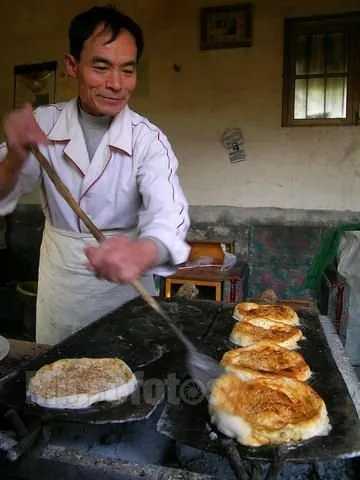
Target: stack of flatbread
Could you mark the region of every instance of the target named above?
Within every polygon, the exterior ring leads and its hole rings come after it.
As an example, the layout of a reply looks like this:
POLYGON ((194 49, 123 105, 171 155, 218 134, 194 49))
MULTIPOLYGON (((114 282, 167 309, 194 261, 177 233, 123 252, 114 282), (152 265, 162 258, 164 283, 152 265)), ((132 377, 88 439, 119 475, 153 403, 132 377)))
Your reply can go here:
POLYGON ((230 335, 230 340, 240 347, 225 353, 221 361, 227 373, 218 379, 213 386, 209 402, 209 410, 212 422, 216 424, 220 431, 245 445, 256 446, 304 440, 317 435, 326 435, 331 429, 325 404, 318 394, 308 385, 304 383, 311 376, 311 370, 300 353, 292 350, 298 348, 298 341, 304 338, 299 326, 300 322, 298 315, 291 307, 284 305, 262 305, 251 302, 244 302, 236 305, 233 315, 237 321, 230 335))
POLYGON ((234 344, 245 347, 256 343, 262 340, 267 340, 289 349, 296 349, 298 345, 297 342, 303 338, 302 331, 297 327, 299 320, 297 313, 290 307, 283 305, 260 305, 250 302, 244 302, 237 305, 234 310, 234 316, 239 322, 235 324, 230 336, 230 339, 234 344))
POLYGON ((104 401, 123 401, 134 392, 137 386, 137 379, 127 364, 119 358, 74 358, 70 359, 62 359, 50 364, 41 367, 30 380, 27 393, 28 398, 33 402, 43 407, 53 408, 76 409, 86 408, 97 402, 104 401))

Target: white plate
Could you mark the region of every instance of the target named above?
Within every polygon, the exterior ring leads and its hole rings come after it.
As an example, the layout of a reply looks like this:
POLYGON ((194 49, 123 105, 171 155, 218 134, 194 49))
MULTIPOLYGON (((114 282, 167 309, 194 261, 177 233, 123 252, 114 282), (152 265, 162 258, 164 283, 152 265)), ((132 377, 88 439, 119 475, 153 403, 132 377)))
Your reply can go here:
POLYGON ((10 344, 9 344, 8 340, 0 335, 0 360, 1 360, 7 356, 9 352, 10 348, 10 344))

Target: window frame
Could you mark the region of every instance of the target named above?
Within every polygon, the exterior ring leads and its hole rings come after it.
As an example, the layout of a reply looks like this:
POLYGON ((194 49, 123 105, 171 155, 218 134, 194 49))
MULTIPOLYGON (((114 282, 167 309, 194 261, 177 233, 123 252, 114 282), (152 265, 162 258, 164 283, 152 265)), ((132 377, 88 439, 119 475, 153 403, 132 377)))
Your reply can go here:
POLYGON ((286 18, 284 25, 284 45, 283 78, 282 117, 282 127, 299 126, 359 125, 360 91, 360 12, 352 12, 344 14, 327 16, 300 17, 296 18, 286 18), (348 77, 346 107, 346 118, 324 118, 294 119, 296 66, 296 35, 313 33, 314 34, 328 33, 329 32, 342 32, 346 33, 348 64, 348 77))

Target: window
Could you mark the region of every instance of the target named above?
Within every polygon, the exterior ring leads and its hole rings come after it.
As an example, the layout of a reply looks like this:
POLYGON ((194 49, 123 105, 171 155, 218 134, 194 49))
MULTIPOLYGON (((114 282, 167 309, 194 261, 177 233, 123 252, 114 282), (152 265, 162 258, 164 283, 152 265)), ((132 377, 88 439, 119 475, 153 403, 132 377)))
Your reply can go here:
POLYGON ((285 20, 284 52, 283 109, 283 126, 308 125, 349 125, 358 124, 359 119, 360 83, 359 62, 360 56, 360 12, 337 16, 325 17, 297 18, 285 20))

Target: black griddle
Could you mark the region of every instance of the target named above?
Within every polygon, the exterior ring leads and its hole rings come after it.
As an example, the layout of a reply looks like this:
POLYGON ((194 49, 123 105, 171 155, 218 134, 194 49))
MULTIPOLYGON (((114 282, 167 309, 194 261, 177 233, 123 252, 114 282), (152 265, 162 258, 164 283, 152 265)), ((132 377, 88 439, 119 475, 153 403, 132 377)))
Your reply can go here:
MULTIPOLYGON (((136 372, 142 372, 145 379, 163 379, 174 372, 181 378, 188 381, 184 367, 182 347, 159 316, 140 299, 136 299, 82 330, 29 363, 12 377, 0 382, 0 430, 5 421, 2 413, 11 407, 24 419, 31 418, 43 422, 54 420, 87 423, 124 422, 148 418, 157 406, 152 402, 127 402, 121 405, 96 405, 80 412, 42 409, 25 403, 26 376, 30 372, 35 371, 43 365, 61 358, 115 356, 121 357, 136 372)), ((230 446, 243 459, 279 462, 289 461, 302 462, 360 456, 360 422, 344 382, 336 366, 322 330, 318 315, 300 311, 302 325, 306 340, 301 343, 301 351, 314 373, 310 383, 325 400, 333 429, 327 437, 314 438, 302 443, 277 447, 248 448, 226 438, 210 424, 206 402, 196 402, 191 405, 182 403, 175 405, 169 402, 169 395, 158 424, 158 431, 184 444, 207 451, 225 455, 230 446)), ((177 324, 200 350, 220 360, 223 353, 234 346, 227 340, 235 321, 232 317, 232 307, 220 305, 210 301, 187 301, 179 299, 167 302, 163 300, 162 306, 177 324)))
MULTIPOLYGON (((158 389, 153 396, 145 395, 142 386, 124 403, 119 405, 112 402, 102 402, 80 410, 42 408, 26 401, 26 386, 30 376, 42 366, 62 358, 99 357, 118 357, 124 360, 143 383, 154 379, 161 382, 172 369, 173 360, 182 358, 182 348, 168 327, 156 313, 140 299, 136 299, 83 329, 27 364, 6 381, 0 383, 0 403, 3 412, 8 408, 14 409, 22 419, 37 417, 43 421, 65 421, 87 423, 125 422, 145 419, 149 417, 163 398, 164 390, 158 389)), ((219 309, 210 302, 162 302, 162 306, 180 328, 192 338, 199 341, 206 332, 219 309)))
MULTIPOLYGON (((232 441, 242 459, 266 461, 281 463, 288 461, 293 462, 308 462, 329 460, 339 458, 349 458, 360 456, 360 421, 351 398, 341 375, 337 368, 328 345, 317 314, 300 311, 301 326, 306 339, 300 343, 300 350, 314 374, 308 383, 319 393, 326 403, 332 429, 328 436, 313 438, 303 442, 279 446, 261 447, 256 448, 241 446, 237 442, 232 441)), ((224 454, 224 445, 230 441, 211 425, 207 409, 207 402, 203 401, 195 405, 190 405, 181 401, 178 405, 167 403, 158 422, 158 431, 184 444, 213 453, 224 454)), ((220 360, 224 352, 235 347, 228 339, 233 326, 236 321, 232 317, 232 307, 225 308, 216 318, 203 341, 203 345, 206 353, 220 360)))

